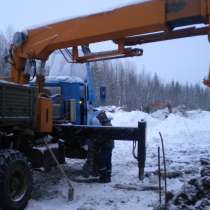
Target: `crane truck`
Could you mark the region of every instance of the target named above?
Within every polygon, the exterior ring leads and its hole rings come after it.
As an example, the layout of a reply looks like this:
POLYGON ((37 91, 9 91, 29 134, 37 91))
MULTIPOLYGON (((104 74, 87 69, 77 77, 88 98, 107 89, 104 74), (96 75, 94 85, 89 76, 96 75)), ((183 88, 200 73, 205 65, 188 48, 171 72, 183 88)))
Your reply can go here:
MULTIPOLYGON (((99 127, 84 125, 73 125, 71 121, 74 108, 73 101, 67 99, 66 106, 69 111, 69 123, 61 122, 53 118, 53 100, 44 90, 44 76, 45 64, 50 54, 54 51, 60 49, 64 49, 71 58, 71 62, 76 63, 86 63, 104 60, 138 56, 143 56, 143 50, 132 46, 143 44, 180 38, 207 35, 210 41, 210 0, 152 0, 127 6, 110 11, 92 15, 75 18, 47 25, 21 32, 16 32, 10 50, 10 61, 11 65, 10 74, 10 82, 0 81, 0 202, 0 208, 14 210, 18 210, 22 209, 26 206, 31 194, 32 188, 32 175, 31 171, 33 168, 44 167, 46 168, 54 164, 47 149, 40 151, 39 148, 44 145, 44 141, 46 141, 60 163, 65 163, 65 157, 74 157, 74 152, 72 148, 72 144, 88 139, 96 139, 100 142, 100 135, 108 139, 133 140, 138 140, 137 153, 136 157, 138 161, 139 173, 139 178, 143 177, 145 162, 145 123, 140 122, 137 128, 115 127, 99 127), (79 46, 87 47, 91 44, 105 41, 112 40, 117 45, 117 50, 94 52, 90 52, 81 56, 79 46), (36 87, 27 86, 32 74, 36 74, 36 87)), ((81 156, 85 157, 85 153, 81 156)))

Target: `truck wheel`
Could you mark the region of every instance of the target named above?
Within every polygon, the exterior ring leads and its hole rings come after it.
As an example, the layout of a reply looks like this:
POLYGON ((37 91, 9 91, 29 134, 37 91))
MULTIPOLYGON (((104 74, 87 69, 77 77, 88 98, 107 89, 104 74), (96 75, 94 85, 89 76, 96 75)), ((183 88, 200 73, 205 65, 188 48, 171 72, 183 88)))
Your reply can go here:
POLYGON ((26 158, 23 154, 18 151, 12 150, 0 150, 0 209, 7 210, 20 210, 24 209, 27 204, 29 199, 30 199, 32 188, 32 174, 30 165, 26 158))

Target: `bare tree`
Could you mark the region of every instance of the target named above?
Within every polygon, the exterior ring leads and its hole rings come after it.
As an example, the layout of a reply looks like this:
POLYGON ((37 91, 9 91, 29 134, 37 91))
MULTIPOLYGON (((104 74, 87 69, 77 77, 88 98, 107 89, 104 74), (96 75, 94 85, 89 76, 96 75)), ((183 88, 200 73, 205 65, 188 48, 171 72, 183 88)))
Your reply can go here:
POLYGON ((125 106, 129 110, 140 109, 156 102, 163 102, 172 106, 184 105, 190 109, 200 108, 208 110, 210 107, 210 91, 206 88, 204 88, 199 85, 191 85, 187 84, 183 85, 176 81, 172 81, 166 84, 161 81, 157 74, 152 76, 144 70, 140 73, 137 73, 135 66, 131 62, 113 61, 108 61, 104 62, 97 62, 92 65, 92 73, 94 76, 94 81, 96 89, 97 101, 96 105, 110 105, 125 106), (106 86, 107 90, 107 98, 106 103, 101 104, 100 100, 99 93, 100 86, 106 86))

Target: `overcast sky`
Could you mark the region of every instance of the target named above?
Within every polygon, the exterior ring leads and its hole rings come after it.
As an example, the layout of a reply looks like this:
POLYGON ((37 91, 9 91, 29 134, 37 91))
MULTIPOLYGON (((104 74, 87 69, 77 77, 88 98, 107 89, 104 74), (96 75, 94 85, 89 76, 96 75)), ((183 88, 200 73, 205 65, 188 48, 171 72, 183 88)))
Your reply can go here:
MULTIPOLYGON (((153 73, 157 72, 160 77, 166 81, 177 80, 183 83, 187 82, 190 83, 201 83, 203 78, 207 75, 210 63, 210 45, 206 36, 203 37, 187 38, 178 40, 161 42, 143 45, 141 46, 144 50, 144 56, 130 59, 128 59, 135 63, 138 70, 144 69, 145 70, 153 73)), ((0 25, 0 30, 5 32, 9 26, 14 28, 14 30, 23 30, 34 26, 81 15, 85 15, 118 7, 127 4, 131 4, 137 2, 134 0, 17 0, 1 0, 0 25)), ((113 47, 108 42, 107 47, 108 48, 113 47)), ((94 45, 94 49, 100 49, 101 46, 98 47, 94 45)))

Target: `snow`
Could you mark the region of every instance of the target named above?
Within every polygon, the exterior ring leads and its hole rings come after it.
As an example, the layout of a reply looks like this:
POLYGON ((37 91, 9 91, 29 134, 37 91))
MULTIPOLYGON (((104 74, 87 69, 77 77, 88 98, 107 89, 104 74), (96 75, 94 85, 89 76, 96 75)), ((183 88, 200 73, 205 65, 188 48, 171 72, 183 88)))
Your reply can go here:
MULTIPOLYGON (((134 186, 153 185, 158 186, 158 177, 151 173, 157 170, 157 148, 160 144, 160 140, 158 132, 162 133, 165 144, 167 167, 167 171, 181 171, 182 176, 177 178, 168 179, 168 188, 172 191, 179 191, 183 184, 187 179, 198 175, 200 165, 199 161, 201 157, 210 157, 209 147, 210 143, 209 139, 210 133, 209 127, 210 119, 210 112, 198 110, 188 111, 184 115, 178 112, 170 114, 166 117, 165 109, 156 113, 149 114, 138 111, 127 112, 119 110, 114 113, 109 112, 108 115, 113 118, 112 122, 114 126, 137 126, 138 121, 145 120, 147 123, 147 147, 146 176, 143 183, 138 180, 138 173, 137 162, 132 156, 132 144, 128 142, 123 142, 119 141, 115 143, 115 148, 113 151, 113 163, 112 182, 108 184, 90 183, 80 183, 72 182, 75 190, 75 198, 73 202, 67 202, 67 191, 68 187, 60 173, 56 168, 46 174, 36 173, 34 177, 34 192, 26 210, 65 210, 69 209, 76 210, 127 210, 135 210, 133 209, 148 210, 153 209, 153 207, 158 201, 158 193, 153 191, 133 191, 114 189, 115 184, 122 184, 134 186)), ((85 160, 68 160, 68 164, 65 165, 65 171, 70 178, 80 176, 82 166, 85 160)))
POLYGON ((5 80, 0 80, 0 83, 5 84, 17 85, 21 85, 19 84, 5 80))
POLYGON ((79 77, 82 79, 84 79, 86 74, 86 71, 85 64, 79 64, 67 63, 63 56, 59 51, 55 51, 50 57, 48 60, 46 65, 50 67, 49 77, 57 77, 64 76, 62 75, 73 77, 71 76, 79 77))
MULTIPOLYGON (((38 150, 43 153, 47 150, 49 149, 45 146, 36 146, 32 148, 38 150)), ((50 144, 47 146, 51 149, 57 149, 58 148, 58 144, 50 144)))
POLYGON ((84 82, 81 78, 74 76, 47 76, 49 77, 45 77, 45 82, 48 83, 58 82, 62 82, 75 83, 73 82, 80 83, 84 83, 84 82))
POLYGON ((47 28, 48 27, 52 24, 53 24, 65 21, 71 19, 82 18, 98 14, 99 13, 103 13, 110 12, 114 10, 119 9, 123 7, 145 2, 152 1, 150 0, 127 0, 123 2, 125 3, 118 4, 117 6, 108 8, 109 9, 104 10, 104 8, 97 8, 96 6, 95 10, 92 10, 91 13, 82 13, 75 16, 71 16, 63 18, 59 18, 59 19, 53 21, 47 22, 37 25, 35 25, 24 31, 26 34, 27 32, 27 30, 31 30, 43 27, 47 28))
POLYGON ((0 83, 9 84, 16 84, 5 80, 0 80, 0 83))

